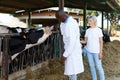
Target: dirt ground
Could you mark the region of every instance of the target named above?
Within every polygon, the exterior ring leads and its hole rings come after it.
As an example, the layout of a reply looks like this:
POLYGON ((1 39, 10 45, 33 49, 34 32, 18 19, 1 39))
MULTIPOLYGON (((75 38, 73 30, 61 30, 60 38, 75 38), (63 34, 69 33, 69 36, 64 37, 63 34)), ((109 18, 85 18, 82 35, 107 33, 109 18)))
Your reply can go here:
MULTIPOLYGON (((102 61, 105 74, 105 80, 120 80, 120 35, 115 35, 117 36, 111 37, 110 36, 111 42, 104 43, 103 50, 103 57, 102 61)), ((63 62, 59 59, 52 59, 47 61, 46 61, 42 63, 42 67, 36 71, 32 72, 31 68, 29 67, 27 67, 26 72, 27 73, 26 76, 25 80, 68 80, 68 77, 64 75, 63 76, 64 70, 64 62, 63 62)), ((92 80, 90 74, 89 65, 88 67, 87 57, 85 57, 83 56, 84 65, 85 71, 82 73, 78 75, 78 80, 92 80)), ((99 76, 98 77, 99 79, 99 76)))
POLYGON ((104 48, 103 52, 104 56, 103 61, 103 66, 105 71, 106 79, 110 80, 114 80, 114 79, 115 77, 116 79, 115 80, 120 80, 120 48, 120 41, 116 40, 113 41, 109 43, 104 44, 104 48), (116 78, 119 78, 119 79, 118 79, 116 78))
MULTIPOLYGON (((110 37, 111 41, 112 42, 104 43, 103 50, 103 57, 102 61, 105 74, 105 80, 120 80, 120 35, 118 35, 114 37, 110 37)), ((26 78, 23 80, 68 80, 68 77, 64 75, 63 76, 64 70, 64 62, 63 62, 59 59, 53 59, 46 61, 42 63, 42 67, 36 71, 32 72, 31 68, 29 67, 27 67, 26 72, 26 78)), ((82 73, 78 75, 78 80, 92 80, 90 74, 89 65, 88 67, 87 57, 85 57, 83 56, 84 65, 85 71, 82 73)), ((5 79, 0 79, 0 80, 4 80, 5 79)))
POLYGON ((112 41, 116 40, 120 41, 120 31, 116 31, 116 34, 114 36, 110 37, 111 42, 112 41))
MULTIPOLYGON (((105 43, 104 42, 103 54, 103 58, 102 63, 103 61, 103 66, 105 73, 105 75, 106 79, 104 80, 120 80, 120 41, 116 40, 112 40, 111 42, 105 43)), ((43 63, 42 68, 34 72, 30 71, 30 70, 29 66, 26 70, 27 73, 26 78, 25 80, 68 80, 67 76, 65 76, 63 75, 64 69, 64 63, 59 59, 51 59, 53 60, 49 60, 43 63)), ((83 57, 85 70, 84 72, 78 75, 78 80, 91 80, 91 78, 88 64, 87 59, 86 57, 83 57)))

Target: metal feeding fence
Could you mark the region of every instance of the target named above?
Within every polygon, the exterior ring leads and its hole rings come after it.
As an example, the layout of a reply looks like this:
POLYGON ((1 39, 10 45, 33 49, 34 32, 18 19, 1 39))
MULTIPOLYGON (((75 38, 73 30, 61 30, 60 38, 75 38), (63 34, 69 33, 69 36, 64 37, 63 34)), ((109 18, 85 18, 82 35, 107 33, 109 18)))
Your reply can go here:
MULTIPOLYGON (((24 69, 28 66, 32 66, 31 67, 43 62, 44 61, 48 60, 49 59, 57 58, 61 57, 63 49, 62 47, 61 36, 59 32, 54 32, 52 35, 47 38, 47 40, 46 40, 42 43, 41 44, 30 48, 26 50, 21 52, 15 59, 11 61, 9 58, 9 53, 8 51, 9 47, 8 45, 11 34, 0 34, 0 49, 3 49, 1 50, 0 51, 0 59, 3 59, 1 60, 0 71, 0 77, 6 79, 4 80, 8 80, 9 79, 9 75, 14 73, 18 71, 20 71, 24 69)), ((12 36, 14 35, 15 36, 13 33, 12 36)))

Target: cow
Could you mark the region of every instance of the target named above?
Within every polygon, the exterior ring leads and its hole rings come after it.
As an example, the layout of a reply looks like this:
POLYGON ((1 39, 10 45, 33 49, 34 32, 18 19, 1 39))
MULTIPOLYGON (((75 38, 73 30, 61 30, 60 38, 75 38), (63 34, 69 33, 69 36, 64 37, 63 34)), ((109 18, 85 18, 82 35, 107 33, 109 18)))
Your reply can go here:
POLYGON ((106 43, 111 41, 110 38, 109 34, 107 32, 103 31, 103 39, 104 43, 106 43))
MULTIPOLYGON (((19 35, 15 36, 11 36, 9 40, 9 45, 8 54, 10 57, 10 59, 11 61, 15 59, 19 54, 27 49, 28 49, 36 45, 38 45, 44 42, 52 33, 53 26, 51 27, 47 27, 49 26, 38 29, 36 29, 32 28, 34 29, 30 29, 26 32, 20 32, 19 35)), ((3 52, 2 54, 3 49, 1 45, 1 50, 0 63, 1 66, 2 56, 3 52)), ((8 33, 9 33, 10 30, 7 30, 8 28, 6 26, 5 28, 7 28, 7 29, 5 29, 7 34, 8 33)), ((5 31, 4 32, 5 34, 5 31)))
POLYGON ((16 27, 7 27, 7 28, 9 31, 9 33, 21 33, 26 31, 26 28, 16 27))

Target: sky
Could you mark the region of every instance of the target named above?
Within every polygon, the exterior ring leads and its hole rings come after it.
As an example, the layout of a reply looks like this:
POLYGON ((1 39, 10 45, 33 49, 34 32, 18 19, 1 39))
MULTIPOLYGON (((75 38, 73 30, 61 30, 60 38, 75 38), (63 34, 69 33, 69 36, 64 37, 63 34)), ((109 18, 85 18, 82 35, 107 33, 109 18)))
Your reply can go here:
MULTIPOLYGON (((100 27, 102 26, 102 22, 101 18, 102 20, 102 15, 100 14, 97 18, 97 26, 100 27)), ((104 27, 107 27, 107 20, 105 18, 104 23, 104 27)))

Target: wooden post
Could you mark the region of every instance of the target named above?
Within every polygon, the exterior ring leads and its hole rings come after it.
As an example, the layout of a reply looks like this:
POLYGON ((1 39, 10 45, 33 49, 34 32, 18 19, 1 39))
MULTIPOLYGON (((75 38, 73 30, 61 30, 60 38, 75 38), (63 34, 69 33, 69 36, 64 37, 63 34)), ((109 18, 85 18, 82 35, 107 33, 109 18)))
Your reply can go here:
POLYGON ((3 45, 4 43, 3 47, 3 51, 2 64, 2 77, 6 80, 8 80, 8 67, 9 69, 8 64, 8 36, 4 36, 3 41, 3 45))

